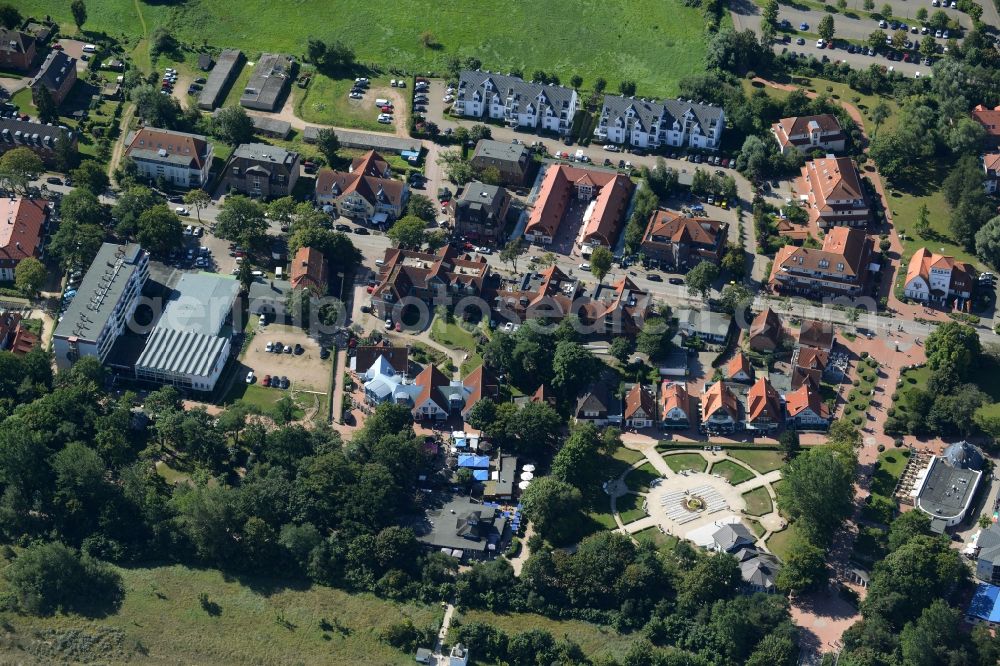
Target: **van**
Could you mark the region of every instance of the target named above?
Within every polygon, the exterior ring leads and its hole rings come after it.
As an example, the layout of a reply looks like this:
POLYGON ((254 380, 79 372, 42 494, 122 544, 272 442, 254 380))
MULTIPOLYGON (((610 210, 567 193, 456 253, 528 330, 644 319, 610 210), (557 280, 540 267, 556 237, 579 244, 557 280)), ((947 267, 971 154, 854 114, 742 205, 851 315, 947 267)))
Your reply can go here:
POLYGON ((283 268, 278 266, 275 270, 275 278, 278 279, 282 279, 283 273, 283 268))
POLYGON ((82 47, 82 51, 88 53, 96 53, 97 49, 96 45, 90 44, 86 44, 82 47))
POLYGON ((384 266, 385 263, 383 259, 376 259, 375 264, 376 266, 380 267, 384 266))
POLYGON ((377 98, 375 101, 375 105, 378 107, 386 106, 391 104, 391 101, 387 99, 381 98, 377 98))

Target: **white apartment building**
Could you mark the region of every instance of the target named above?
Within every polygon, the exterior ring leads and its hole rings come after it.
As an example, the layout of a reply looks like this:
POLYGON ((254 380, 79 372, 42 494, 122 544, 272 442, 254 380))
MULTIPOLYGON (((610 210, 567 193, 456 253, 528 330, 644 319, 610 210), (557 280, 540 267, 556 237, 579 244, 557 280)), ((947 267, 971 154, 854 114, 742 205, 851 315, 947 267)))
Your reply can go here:
POLYGON ((604 105, 594 135, 597 140, 617 144, 624 144, 641 148, 655 148, 663 146, 682 147, 714 150, 718 149, 725 124, 725 115, 721 107, 678 99, 659 102, 609 95, 604 97, 604 105))
POLYGON ((520 128, 545 129, 564 135, 570 132, 578 103, 576 90, 555 85, 526 82, 517 77, 481 71, 466 70, 461 73, 458 89, 455 94, 453 113, 464 117, 503 120, 507 125, 520 128))
POLYGON ((145 127, 127 136, 125 153, 135 164, 141 177, 153 181, 163 178, 171 186, 184 189, 201 187, 207 184, 213 157, 212 144, 203 136, 149 127, 145 127))

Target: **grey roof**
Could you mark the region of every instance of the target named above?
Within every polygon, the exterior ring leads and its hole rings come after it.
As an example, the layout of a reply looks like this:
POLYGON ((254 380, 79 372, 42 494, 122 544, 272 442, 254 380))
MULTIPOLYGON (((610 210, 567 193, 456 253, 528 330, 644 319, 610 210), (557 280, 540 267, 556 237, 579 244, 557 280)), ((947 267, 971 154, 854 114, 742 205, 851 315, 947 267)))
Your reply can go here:
POLYGON ((551 106, 554 113, 560 113, 566 109, 572 110, 573 97, 575 93, 573 89, 555 85, 527 82, 518 77, 480 71, 465 70, 461 73, 456 97, 456 101, 471 101, 476 97, 484 99, 491 95, 499 95, 502 101, 512 96, 513 100, 512 109, 518 113, 527 113, 529 105, 535 105, 536 113, 539 107, 551 106), (491 87, 490 91, 485 90, 487 85, 491 87))
POLYGON ((748 584, 765 590, 774 588, 781 565, 778 559, 773 555, 759 551, 755 548, 743 548, 738 556, 742 579, 748 584))
POLYGON ((263 53, 255 66, 252 74, 240 97, 240 104, 247 107, 265 110, 273 110, 279 98, 290 83, 294 66, 294 59, 287 55, 268 53, 263 53))
POLYGON ((678 318, 680 322, 692 328, 695 333, 701 333, 721 336, 725 336, 728 332, 732 324, 732 318, 729 314, 715 312, 706 310, 693 310, 687 309, 678 313, 678 318))
POLYGON ((76 295, 56 328, 54 335, 65 338, 74 336, 81 340, 95 341, 107 323, 130 279, 136 270, 136 263, 144 252, 137 243, 125 246, 104 242, 81 282, 76 295))
POLYGON ((993 564, 1000 564, 1000 524, 996 523, 992 523, 989 528, 981 532, 977 542, 979 549, 978 559, 993 564))
POLYGON ((602 413, 609 417, 622 415, 622 400, 611 393, 610 386, 612 382, 608 376, 603 376, 600 380, 589 386, 584 394, 578 398, 575 414, 577 418, 585 418, 585 412, 597 412, 602 413))
POLYGON ((486 551, 489 540, 499 541, 506 526, 506 519, 496 508, 473 502, 469 497, 458 497, 445 504, 439 509, 428 511, 424 520, 413 527, 418 540, 430 546, 478 552, 486 551))
POLYGON ((509 143, 488 139, 481 139, 477 144, 474 152, 473 159, 478 158, 490 159, 515 163, 519 163, 522 158, 526 157, 529 151, 526 145, 522 144, 509 143))
POLYGON ((210 110, 219 105, 223 93, 241 69, 244 61, 243 53, 236 49, 225 49, 220 54, 213 69, 208 77, 205 85, 199 96, 198 104, 199 108, 210 110))
POLYGON ((11 118, 0 118, 0 143, 40 147, 51 149, 64 136, 72 142, 73 132, 67 127, 28 121, 23 121, 11 118), (37 141, 33 138, 38 135, 37 141))
POLYGON ((983 456, 977 447, 965 440, 951 444, 946 448, 942 455, 949 465, 956 468, 967 469, 981 469, 983 466, 983 456))
POLYGON ((217 335, 229 314, 240 288, 240 284, 234 277, 205 273, 185 273, 175 287, 157 325, 160 327, 212 336, 217 335))
POLYGON ((251 117, 255 130, 275 135, 283 138, 287 137, 291 130, 291 126, 290 122, 267 117, 253 115, 251 117))
MULTIPOLYGON (((335 129, 334 132, 341 146, 348 148, 372 149, 382 151, 399 153, 405 151, 421 151, 421 142, 417 139, 397 137, 393 135, 335 129)), ((306 126, 303 131, 303 139, 308 143, 314 143, 317 139, 318 132, 324 128, 313 126, 306 126)))
POLYGON ((468 184, 456 204, 456 217, 466 216, 483 221, 499 215, 506 196, 506 190, 501 187, 475 181, 468 184))
POLYGON ((231 159, 241 158, 261 162, 268 162, 285 164, 293 162, 298 155, 281 147, 260 143, 248 143, 246 144, 241 144, 234 152, 231 159))
POLYGON ((227 338, 190 331, 179 330, 158 326, 151 332, 144 349, 136 363, 136 367, 150 371, 208 377, 217 365, 219 356, 224 352, 227 338))
POLYGON ((738 548, 743 545, 752 545, 756 540, 754 536, 746 526, 740 523, 722 525, 712 536, 713 540, 722 551, 730 552, 738 548))
POLYGON ((606 118, 608 126, 621 119, 627 128, 632 121, 638 123, 644 132, 649 132, 656 126, 665 130, 671 128, 674 122, 683 122, 683 118, 690 113, 701 127, 703 134, 708 134, 711 124, 721 122, 723 115, 722 107, 677 99, 669 99, 661 102, 618 96, 605 95, 601 116, 602 123, 606 118), (631 109, 632 118, 627 117, 631 109))
POLYGON ((917 497, 917 506, 932 517, 947 520, 962 516, 971 500, 982 473, 976 470, 955 468, 947 464, 944 459, 934 456, 931 460, 930 467, 919 489, 917 497))
POLYGON ((40 83, 51 89, 58 89, 71 71, 75 73, 76 59, 67 55, 62 51, 52 50, 43 62, 38 73, 29 84, 33 87, 40 83))

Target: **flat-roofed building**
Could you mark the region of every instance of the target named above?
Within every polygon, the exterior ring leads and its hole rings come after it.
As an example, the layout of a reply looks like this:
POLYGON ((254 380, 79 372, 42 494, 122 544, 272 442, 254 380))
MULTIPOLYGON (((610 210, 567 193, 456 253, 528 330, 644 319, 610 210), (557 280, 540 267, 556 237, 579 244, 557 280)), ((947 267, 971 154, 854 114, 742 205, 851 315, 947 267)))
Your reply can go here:
POLYGON ((134 314, 143 287, 148 277, 149 254, 137 244, 121 245, 106 242, 101 247, 79 286, 76 295, 63 315, 53 335, 53 346, 58 370, 66 370, 82 356, 94 356, 103 363, 117 338, 124 333, 134 314))
POLYGON ((956 525, 962 521, 971 505, 982 474, 980 470, 975 468, 972 456, 959 457, 950 450, 943 456, 932 456, 927 468, 918 472, 917 481, 913 492, 916 498, 915 506, 931 517, 931 529, 940 533, 946 528, 956 525))
POLYGON ((192 274, 184 274, 175 287, 159 320, 147 339, 144 349, 135 364, 136 379, 156 382, 204 392, 213 390, 229 357, 232 334, 224 329, 231 315, 240 286, 235 278, 204 273, 192 274))
POLYGON ((502 235, 511 198, 508 192, 503 187, 475 182, 468 183, 459 199, 454 203, 455 231, 457 235, 475 241, 496 242, 502 235))
POLYGON ((477 144, 471 160, 472 166, 480 172, 489 168, 496 168, 500 175, 501 183, 506 186, 517 187, 523 185, 532 161, 530 149, 522 143, 510 143, 486 139, 482 139, 477 144))

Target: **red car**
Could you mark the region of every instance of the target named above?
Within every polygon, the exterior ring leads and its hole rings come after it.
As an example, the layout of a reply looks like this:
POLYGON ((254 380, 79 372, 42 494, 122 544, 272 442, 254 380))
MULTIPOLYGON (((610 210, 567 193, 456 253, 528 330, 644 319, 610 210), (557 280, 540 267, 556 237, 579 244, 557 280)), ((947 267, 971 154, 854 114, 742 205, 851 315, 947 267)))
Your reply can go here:
POLYGON ((267 387, 269 387, 271 382, 271 376, 266 374, 262 381, 262 386, 267 387))
POLYGON ((383 113, 390 114, 394 113, 393 112, 393 108, 390 106, 383 106, 379 108, 383 113))
POLYGON ((396 322, 395 325, 395 331, 398 332, 402 332, 402 327, 400 322, 396 322))
POLYGON ((54 50, 59 50, 59 51, 63 50, 64 47, 61 44, 57 43, 52 46, 53 51, 54 50))

